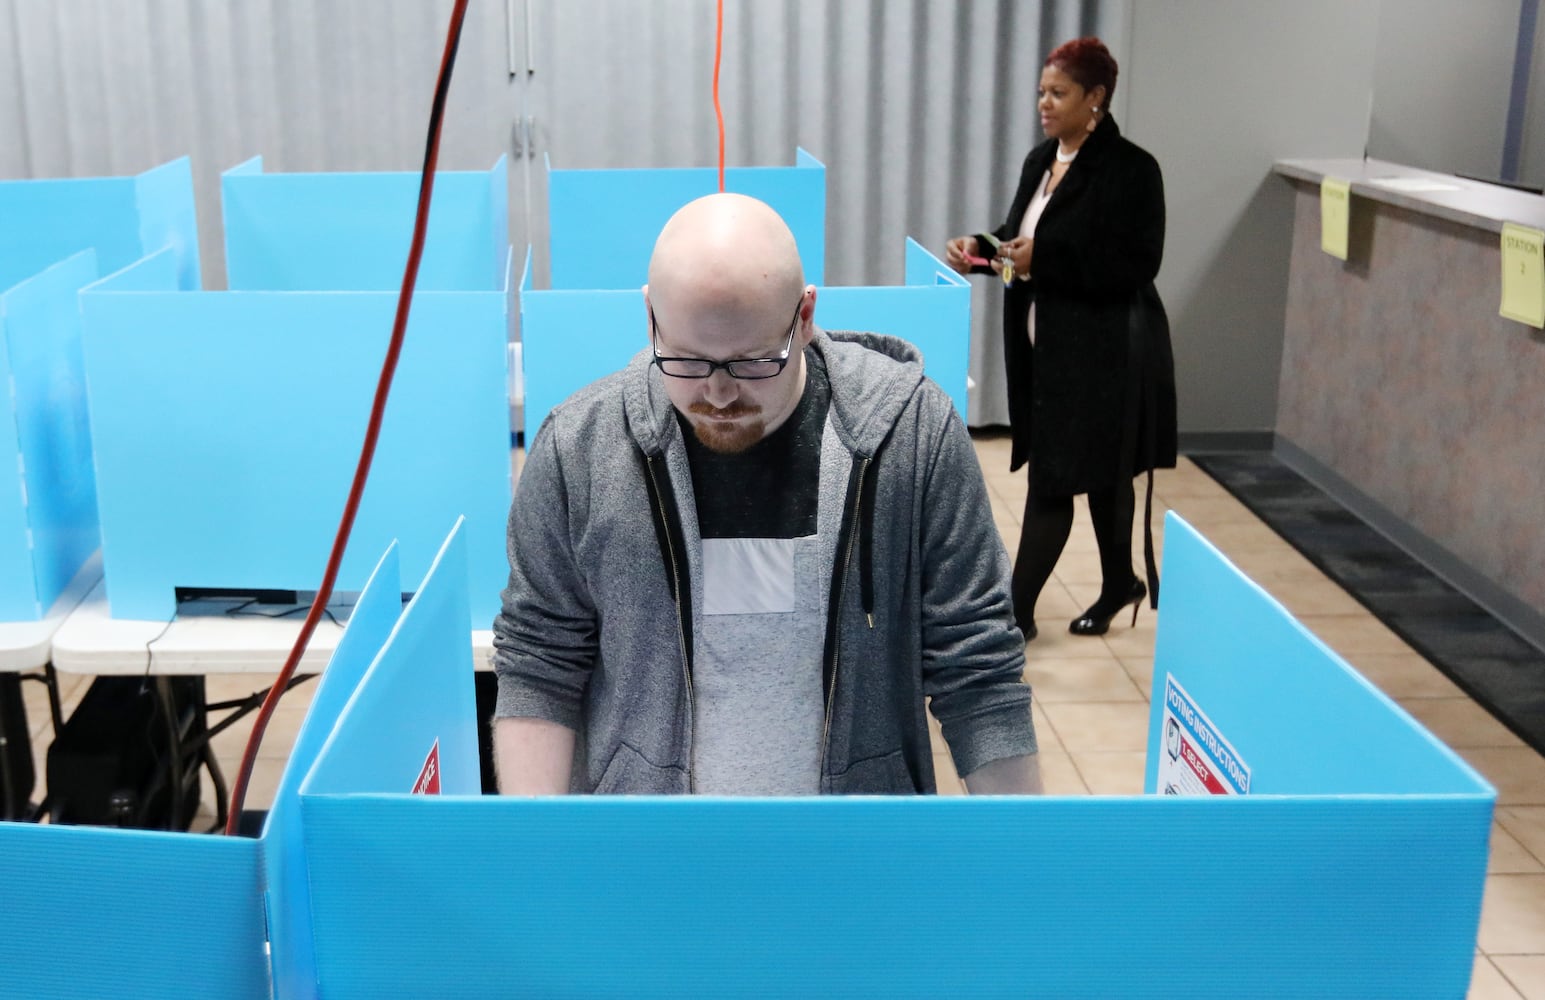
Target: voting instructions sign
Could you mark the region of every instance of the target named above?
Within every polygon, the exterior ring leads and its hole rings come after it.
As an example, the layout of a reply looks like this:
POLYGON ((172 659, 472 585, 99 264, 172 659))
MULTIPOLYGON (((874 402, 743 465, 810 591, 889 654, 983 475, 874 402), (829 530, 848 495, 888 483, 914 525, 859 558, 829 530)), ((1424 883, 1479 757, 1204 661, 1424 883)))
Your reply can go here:
POLYGON ((1162 724, 1163 741, 1157 773, 1157 788, 1162 795, 1240 795, 1249 793, 1250 770, 1233 747, 1172 676, 1166 673, 1162 724))

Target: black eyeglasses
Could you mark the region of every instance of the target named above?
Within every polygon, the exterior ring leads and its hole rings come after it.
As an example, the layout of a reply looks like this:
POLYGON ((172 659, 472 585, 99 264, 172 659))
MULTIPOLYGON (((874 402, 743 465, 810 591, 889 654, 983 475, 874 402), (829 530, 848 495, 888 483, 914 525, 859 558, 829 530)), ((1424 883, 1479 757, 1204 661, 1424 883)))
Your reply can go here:
POLYGON ((777 357, 716 361, 700 358, 676 357, 663 357, 658 352, 659 329, 651 307, 649 311, 653 337, 657 344, 653 346, 653 363, 658 365, 664 375, 687 379, 705 379, 710 377, 716 369, 724 369, 730 377, 741 380, 759 380, 773 378, 782 373, 789 360, 794 335, 797 329, 804 297, 802 293, 791 320, 783 350, 777 357))

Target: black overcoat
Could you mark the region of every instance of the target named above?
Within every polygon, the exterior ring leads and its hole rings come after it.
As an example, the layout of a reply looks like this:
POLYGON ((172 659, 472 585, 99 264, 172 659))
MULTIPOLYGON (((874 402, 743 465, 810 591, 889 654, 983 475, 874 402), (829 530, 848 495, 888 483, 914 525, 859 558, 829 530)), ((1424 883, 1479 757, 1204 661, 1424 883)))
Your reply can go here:
MULTIPOLYGON (((1174 467, 1177 447, 1174 365, 1167 318, 1153 283, 1161 264, 1165 227, 1163 184, 1159 165, 1149 153, 1122 137, 1114 120, 1107 114, 1085 142, 1046 205, 1035 232, 1029 280, 1017 280, 1005 289, 1004 340, 1012 435, 1012 470, 1032 459, 1033 488, 1043 496, 1071 495, 1107 488, 1150 469, 1174 467), (1036 302, 1036 342, 1032 350, 1025 328, 1030 301, 1036 302)), ((1029 151, 1007 219, 993 234, 1002 241, 1017 236, 1027 205, 1056 154, 1057 142, 1050 139, 1029 151)))

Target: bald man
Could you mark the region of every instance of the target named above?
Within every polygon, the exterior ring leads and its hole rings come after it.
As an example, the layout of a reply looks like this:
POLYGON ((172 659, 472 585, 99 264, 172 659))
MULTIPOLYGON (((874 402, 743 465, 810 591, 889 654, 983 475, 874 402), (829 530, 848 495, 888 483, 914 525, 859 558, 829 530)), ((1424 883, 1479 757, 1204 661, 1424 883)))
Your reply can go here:
POLYGON ((1007 555, 994 527, 981 474, 965 429, 944 392, 924 377, 918 352, 899 338, 822 332, 813 323, 817 289, 805 283, 794 237, 774 211, 750 197, 720 193, 687 204, 670 219, 657 239, 644 292, 649 344, 625 369, 580 391, 552 411, 535 437, 518 483, 509 521, 510 582, 493 629, 499 692, 493 728, 501 792, 764 795, 932 793, 936 781, 926 714, 931 708, 971 793, 1033 793, 1041 790, 1021 637, 1012 620, 1007 555))

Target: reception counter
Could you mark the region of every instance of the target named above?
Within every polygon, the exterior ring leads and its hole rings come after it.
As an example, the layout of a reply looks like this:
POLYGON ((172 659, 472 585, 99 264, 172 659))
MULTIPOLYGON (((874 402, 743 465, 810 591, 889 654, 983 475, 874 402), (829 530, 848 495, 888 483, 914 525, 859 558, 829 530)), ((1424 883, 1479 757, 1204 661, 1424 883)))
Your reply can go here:
POLYGON ((1296 200, 1276 430, 1279 455, 1354 508, 1538 645, 1545 644, 1545 506, 1538 485, 1545 462, 1545 333, 1499 315, 1501 288, 1500 232, 1507 221, 1545 230, 1545 197, 1375 160, 1284 160, 1274 170, 1295 186, 1296 200), (1321 250, 1319 184, 1327 176, 1350 182, 1352 201, 1348 260, 1342 261, 1321 250))

